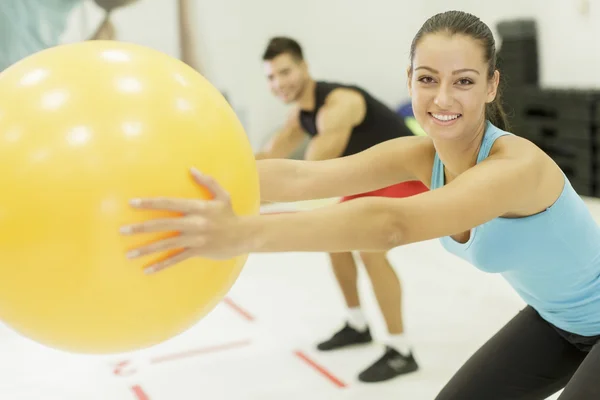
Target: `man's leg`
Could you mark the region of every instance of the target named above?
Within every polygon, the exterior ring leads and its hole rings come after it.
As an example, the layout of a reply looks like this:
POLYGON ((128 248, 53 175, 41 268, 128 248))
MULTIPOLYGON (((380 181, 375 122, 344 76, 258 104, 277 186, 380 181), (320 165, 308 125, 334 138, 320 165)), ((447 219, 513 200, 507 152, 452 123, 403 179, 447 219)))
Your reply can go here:
POLYGON ((365 266, 368 275, 377 301, 387 326, 388 331, 392 336, 404 333, 404 327, 402 313, 402 300, 401 283, 399 278, 387 257, 387 253, 383 252, 361 252, 360 256, 365 266))
POLYGON ((373 290, 379 306, 387 326, 388 336, 383 356, 359 375, 360 380, 366 382, 377 382, 387 380, 397 376, 416 371, 419 367, 412 354, 412 350, 406 337, 404 329, 402 310, 402 298, 401 283, 399 278, 389 261, 385 252, 363 252, 360 254, 370 279, 373 290))
POLYGON ((325 351, 337 349, 352 345, 369 343, 372 339, 366 318, 361 310, 357 282, 357 266, 352 253, 348 252, 346 253, 334 253, 330 254, 332 268, 341 290, 344 297, 348 312, 346 324, 341 330, 337 332, 329 339, 319 344, 317 349, 325 351))

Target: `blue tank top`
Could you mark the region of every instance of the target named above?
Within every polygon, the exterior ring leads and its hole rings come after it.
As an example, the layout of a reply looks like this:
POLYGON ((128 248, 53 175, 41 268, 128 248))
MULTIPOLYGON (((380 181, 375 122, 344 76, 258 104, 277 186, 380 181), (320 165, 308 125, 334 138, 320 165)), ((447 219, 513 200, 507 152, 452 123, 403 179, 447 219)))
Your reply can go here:
MULTIPOLYGON (((523 300, 537 310, 545 320, 566 331, 584 336, 600 335, 600 230, 584 202, 574 190, 566 176, 562 192, 554 204, 542 212, 531 216, 519 218, 496 218, 472 229, 469 240, 464 245, 448 236, 439 239, 446 250, 472 264, 484 272, 501 274, 523 300)), ((488 121, 477 160, 477 164, 487 157, 496 139, 510 133, 499 129, 488 121)), ((445 184, 444 167, 436 152, 432 174, 431 191, 445 184)))

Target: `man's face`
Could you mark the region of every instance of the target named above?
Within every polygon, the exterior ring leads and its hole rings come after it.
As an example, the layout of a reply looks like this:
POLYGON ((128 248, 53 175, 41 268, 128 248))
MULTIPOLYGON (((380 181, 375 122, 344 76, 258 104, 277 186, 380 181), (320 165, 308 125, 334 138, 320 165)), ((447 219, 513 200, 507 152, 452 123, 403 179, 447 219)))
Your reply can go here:
POLYGON ((287 104, 297 101, 302 93, 308 79, 307 67, 304 61, 298 60, 289 54, 283 53, 270 60, 264 61, 264 68, 270 89, 273 94, 287 104))

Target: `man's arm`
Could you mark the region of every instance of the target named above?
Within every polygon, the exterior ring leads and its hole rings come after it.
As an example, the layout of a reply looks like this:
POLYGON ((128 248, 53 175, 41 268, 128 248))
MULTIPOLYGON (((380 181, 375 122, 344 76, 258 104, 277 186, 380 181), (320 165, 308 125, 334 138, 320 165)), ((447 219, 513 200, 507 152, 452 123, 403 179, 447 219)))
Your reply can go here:
POLYGON ((275 134, 269 141, 265 147, 255 155, 256 160, 260 160, 272 158, 288 158, 302 143, 305 140, 306 136, 299 123, 298 118, 298 113, 295 109, 289 116, 282 130, 275 134))
POLYGON ((319 133, 312 139, 307 148, 305 154, 305 159, 313 161, 336 158, 342 156, 350 138, 353 128, 363 120, 366 112, 366 105, 362 95, 352 90, 342 89, 337 89, 330 93, 327 98, 324 105, 319 111, 317 118, 317 128, 319 133))

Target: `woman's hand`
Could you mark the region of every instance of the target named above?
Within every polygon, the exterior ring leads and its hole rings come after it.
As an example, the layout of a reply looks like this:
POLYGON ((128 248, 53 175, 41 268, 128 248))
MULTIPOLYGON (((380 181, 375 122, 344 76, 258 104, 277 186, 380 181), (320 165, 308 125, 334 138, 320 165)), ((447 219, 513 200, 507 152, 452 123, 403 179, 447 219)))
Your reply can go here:
POLYGON ((192 257, 198 256, 215 259, 225 259, 234 257, 247 252, 249 235, 245 235, 242 225, 242 218, 236 215, 233 211, 228 193, 214 180, 210 177, 201 174, 193 168, 192 174, 196 182, 208 190, 214 197, 210 200, 202 200, 167 198, 133 199, 130 204, 135 208, 170 211, 181 213, 181 216, 161 219, 157 219, 122 227, 120 232, 125 235, 130 235, 153 232, 178 232, 178 235, 166 238, 132 250, 127 253, 128 258, 136 258, 158 252, 173 250, 180 251, 147 268, 146 273, 152 273, 170 267, 192 257))

